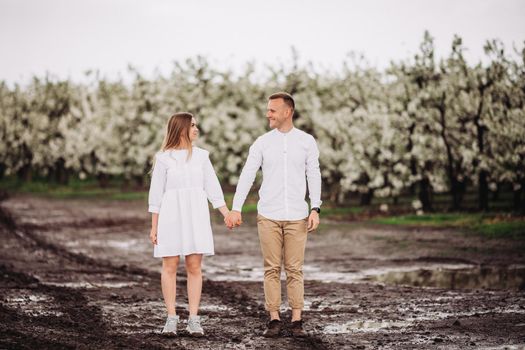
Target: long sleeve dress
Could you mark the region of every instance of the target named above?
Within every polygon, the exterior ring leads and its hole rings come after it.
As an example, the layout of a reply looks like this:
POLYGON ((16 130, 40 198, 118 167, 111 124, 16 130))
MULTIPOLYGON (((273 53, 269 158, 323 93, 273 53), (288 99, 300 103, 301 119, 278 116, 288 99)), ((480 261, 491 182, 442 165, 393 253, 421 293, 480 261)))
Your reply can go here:
POLYGON ((191 159, 187 160, 188 150, 172 150, 156 153, 149 194, 149 213, 159 213, 157 236, 157 243, 154 247, 154 257, 177 256, 195 254, 214 255, 214 247, 209 210, 207 200, 212 204, 214 209, 225 205, 223 193, 218 179, 209 158, 209 152, 197 147, 193 147, 191 159))

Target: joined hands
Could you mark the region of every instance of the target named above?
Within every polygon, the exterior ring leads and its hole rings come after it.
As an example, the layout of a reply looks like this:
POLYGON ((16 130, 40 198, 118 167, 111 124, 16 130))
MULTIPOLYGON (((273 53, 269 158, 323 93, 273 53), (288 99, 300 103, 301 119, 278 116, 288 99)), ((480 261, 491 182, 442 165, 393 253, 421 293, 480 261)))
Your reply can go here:
POLYGON ((241 225, 242 223, 242 216, 240 212, 235 210, 232 210, 225 216, 224 220, 225 224, 230 230, 241 225))

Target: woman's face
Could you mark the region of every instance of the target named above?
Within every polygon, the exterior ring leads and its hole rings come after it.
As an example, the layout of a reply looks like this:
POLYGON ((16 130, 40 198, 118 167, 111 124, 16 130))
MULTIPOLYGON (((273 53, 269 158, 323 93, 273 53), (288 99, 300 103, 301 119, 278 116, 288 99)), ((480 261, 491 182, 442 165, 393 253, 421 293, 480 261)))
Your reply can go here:
POLYGON ((192 118, 192 123, 189 131, 189 135, 190 141, 194 141, 198 138, 199 132, 196 120, 194 119, 196 118, 192 118))

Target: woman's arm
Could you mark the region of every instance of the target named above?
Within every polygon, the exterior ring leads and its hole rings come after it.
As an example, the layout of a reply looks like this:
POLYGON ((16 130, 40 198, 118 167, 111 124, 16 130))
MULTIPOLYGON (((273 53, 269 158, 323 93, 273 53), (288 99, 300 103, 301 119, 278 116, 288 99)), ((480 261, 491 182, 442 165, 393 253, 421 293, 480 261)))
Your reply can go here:
POLYGON ((157 236, 158 220, 163 194, 165 190, 167 169, 160 159, 157 154, 155 157, 155 163, 152 175, 148 199, 148 211, 152 213, 152 224, 150 234, 150 239, 153 245, 157 244, 157 236))
POLYGON ((150 234, 150 239, 152 243, 152 244, 156 245, 157 243, 157 234, 158 220, 159 214, 157 213, 152 213, 152 222, 150 234))
POLYGON ((225 205, 217 208, 223 216, 224 217, 225 217, 229 214, 229 210, 227 206, 225 205))
POLYGON ((225 210, 227 210, 226 204, 221 186, 213 167, 213 166, 209 158, 209 154, 207 154, 205 160, 203 164, 204 182, 204 189, 211 204, 214 209, 218 209, 222 211, 220 208, 225 207, 225 210))

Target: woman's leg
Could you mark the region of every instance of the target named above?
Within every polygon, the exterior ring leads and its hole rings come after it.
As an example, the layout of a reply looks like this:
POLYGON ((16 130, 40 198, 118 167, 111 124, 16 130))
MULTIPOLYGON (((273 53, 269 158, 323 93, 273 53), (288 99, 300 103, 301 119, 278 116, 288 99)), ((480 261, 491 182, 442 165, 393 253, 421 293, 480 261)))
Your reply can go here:
POLYGON ((176 277, 177 269, 179 261, 179 256, 173 256, 171 257, 163 257, 161 280, 162 291, 165 303, 167 310, 169 316, 175 315, 176 285, 176 277))
POLYGON ((202 254, 193 254, 185 257, 186 268, 187 274, 187 288, 189 304, 189 312, 190 316, 197 315, 200 302, 202 286, 202 272, 201 270, 202 254))

